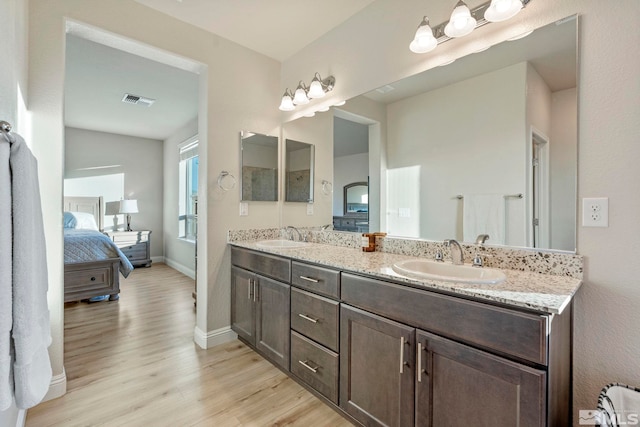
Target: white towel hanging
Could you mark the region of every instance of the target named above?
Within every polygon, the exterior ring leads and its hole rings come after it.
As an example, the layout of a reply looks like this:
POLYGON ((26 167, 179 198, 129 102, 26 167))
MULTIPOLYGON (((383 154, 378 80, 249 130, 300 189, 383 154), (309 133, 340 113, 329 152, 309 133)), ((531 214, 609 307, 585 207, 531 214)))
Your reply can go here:
POLYGON ((463 206, 463 240, 466 242, 473 242, 479 234, 487 234, 490 236, 489 243, 494 244, 505 244, 505 204, 504 195, 500 194, 465 194, 463 206))

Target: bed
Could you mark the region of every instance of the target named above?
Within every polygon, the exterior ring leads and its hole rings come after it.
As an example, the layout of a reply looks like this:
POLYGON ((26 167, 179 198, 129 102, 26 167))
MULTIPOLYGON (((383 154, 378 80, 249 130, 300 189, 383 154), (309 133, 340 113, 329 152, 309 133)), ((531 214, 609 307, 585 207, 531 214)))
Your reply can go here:
POLYGON ((127 258, 107 235, 103 234, 103 221, 104 203, 102 197, 64 197, 64 301, 68 302, 89 299, 109 295, 109 300, 118 300, 120 290, 119 286, 120 272, 126 278, 134 268, 127 258))

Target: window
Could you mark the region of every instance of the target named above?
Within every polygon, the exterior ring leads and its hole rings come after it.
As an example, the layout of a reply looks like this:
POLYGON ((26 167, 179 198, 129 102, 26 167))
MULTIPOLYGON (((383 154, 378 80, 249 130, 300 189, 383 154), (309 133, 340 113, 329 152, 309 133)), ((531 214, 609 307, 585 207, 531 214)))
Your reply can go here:
POLYGON ((179 207, 178 228, 178 237, 184 239, 195 242, 197 229, 197 209, 198 187, 198 138, 195 136, 179 145, 179 188, 178 203, 179 207))

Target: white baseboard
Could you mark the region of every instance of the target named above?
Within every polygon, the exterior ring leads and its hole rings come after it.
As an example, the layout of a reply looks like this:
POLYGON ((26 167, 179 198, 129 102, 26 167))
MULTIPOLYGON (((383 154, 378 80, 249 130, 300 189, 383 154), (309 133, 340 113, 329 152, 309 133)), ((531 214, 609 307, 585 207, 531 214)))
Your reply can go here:
POLYGON ((18 415, 17 420, 16 427, 24 427, 25 425, 26 420, 27 410, 21 409, 19 410, 18 411, 18 415))
POLYGON ((165 263, 165 257, 163 256, 153 256, 149 259, 151 259, 152 263, 165 263))
POLYGON ((63 366, 63 370, 61 374, 53 376, 50 383, 49 389, 47 393, 43 399, 43 402, 57 398, 62 396, 66 394, 66 387, 67 383, 66 372, 63 366))
POLYGON ((170 267, 195 280, 196 275, 194 270, 185 266, 184 265, 177 262, 168 258, 164 258, 164 263, 170 267))
POLYGON ((237 339, 237 334, 232 331, 230 327, 221 328, 207 333, 204 332, 196 326, 194 330, 194 341, 197 345, 203 349, 207 349, 224 343, 230 342, 237 339))

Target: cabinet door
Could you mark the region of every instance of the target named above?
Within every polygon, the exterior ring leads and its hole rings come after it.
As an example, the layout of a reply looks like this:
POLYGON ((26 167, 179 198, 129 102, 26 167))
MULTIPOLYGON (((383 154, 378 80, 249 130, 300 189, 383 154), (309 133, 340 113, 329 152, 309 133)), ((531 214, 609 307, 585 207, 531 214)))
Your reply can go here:
POLYGON ((369 426, 412 426, 414 418, 414 343, 415 329, 410 327, 343 304, 341 308, 340 367, 340 407, 363 424, 369 426))
POLYGON ((256 348, 272 361, 289 371, 290 339, 290 285, 260 276, 256 276, 258 284, 255 291, 256 309, 256 348))
POLYGON ((416 387, 416 425, 428 427, 454 426, 517 426, 524 427, 545 425, 545 405, 546 375, 544 371, 534 369, 435 335, 418 330, 417 335, 417 359, 416 364, 418 372, 416 387))
POLYGON ((254 284, 255 274, 236 267, 232 267, 231 272, 231 327, 239 336, 255 346, 255 313, 254 306, 255 288, 254 284))

